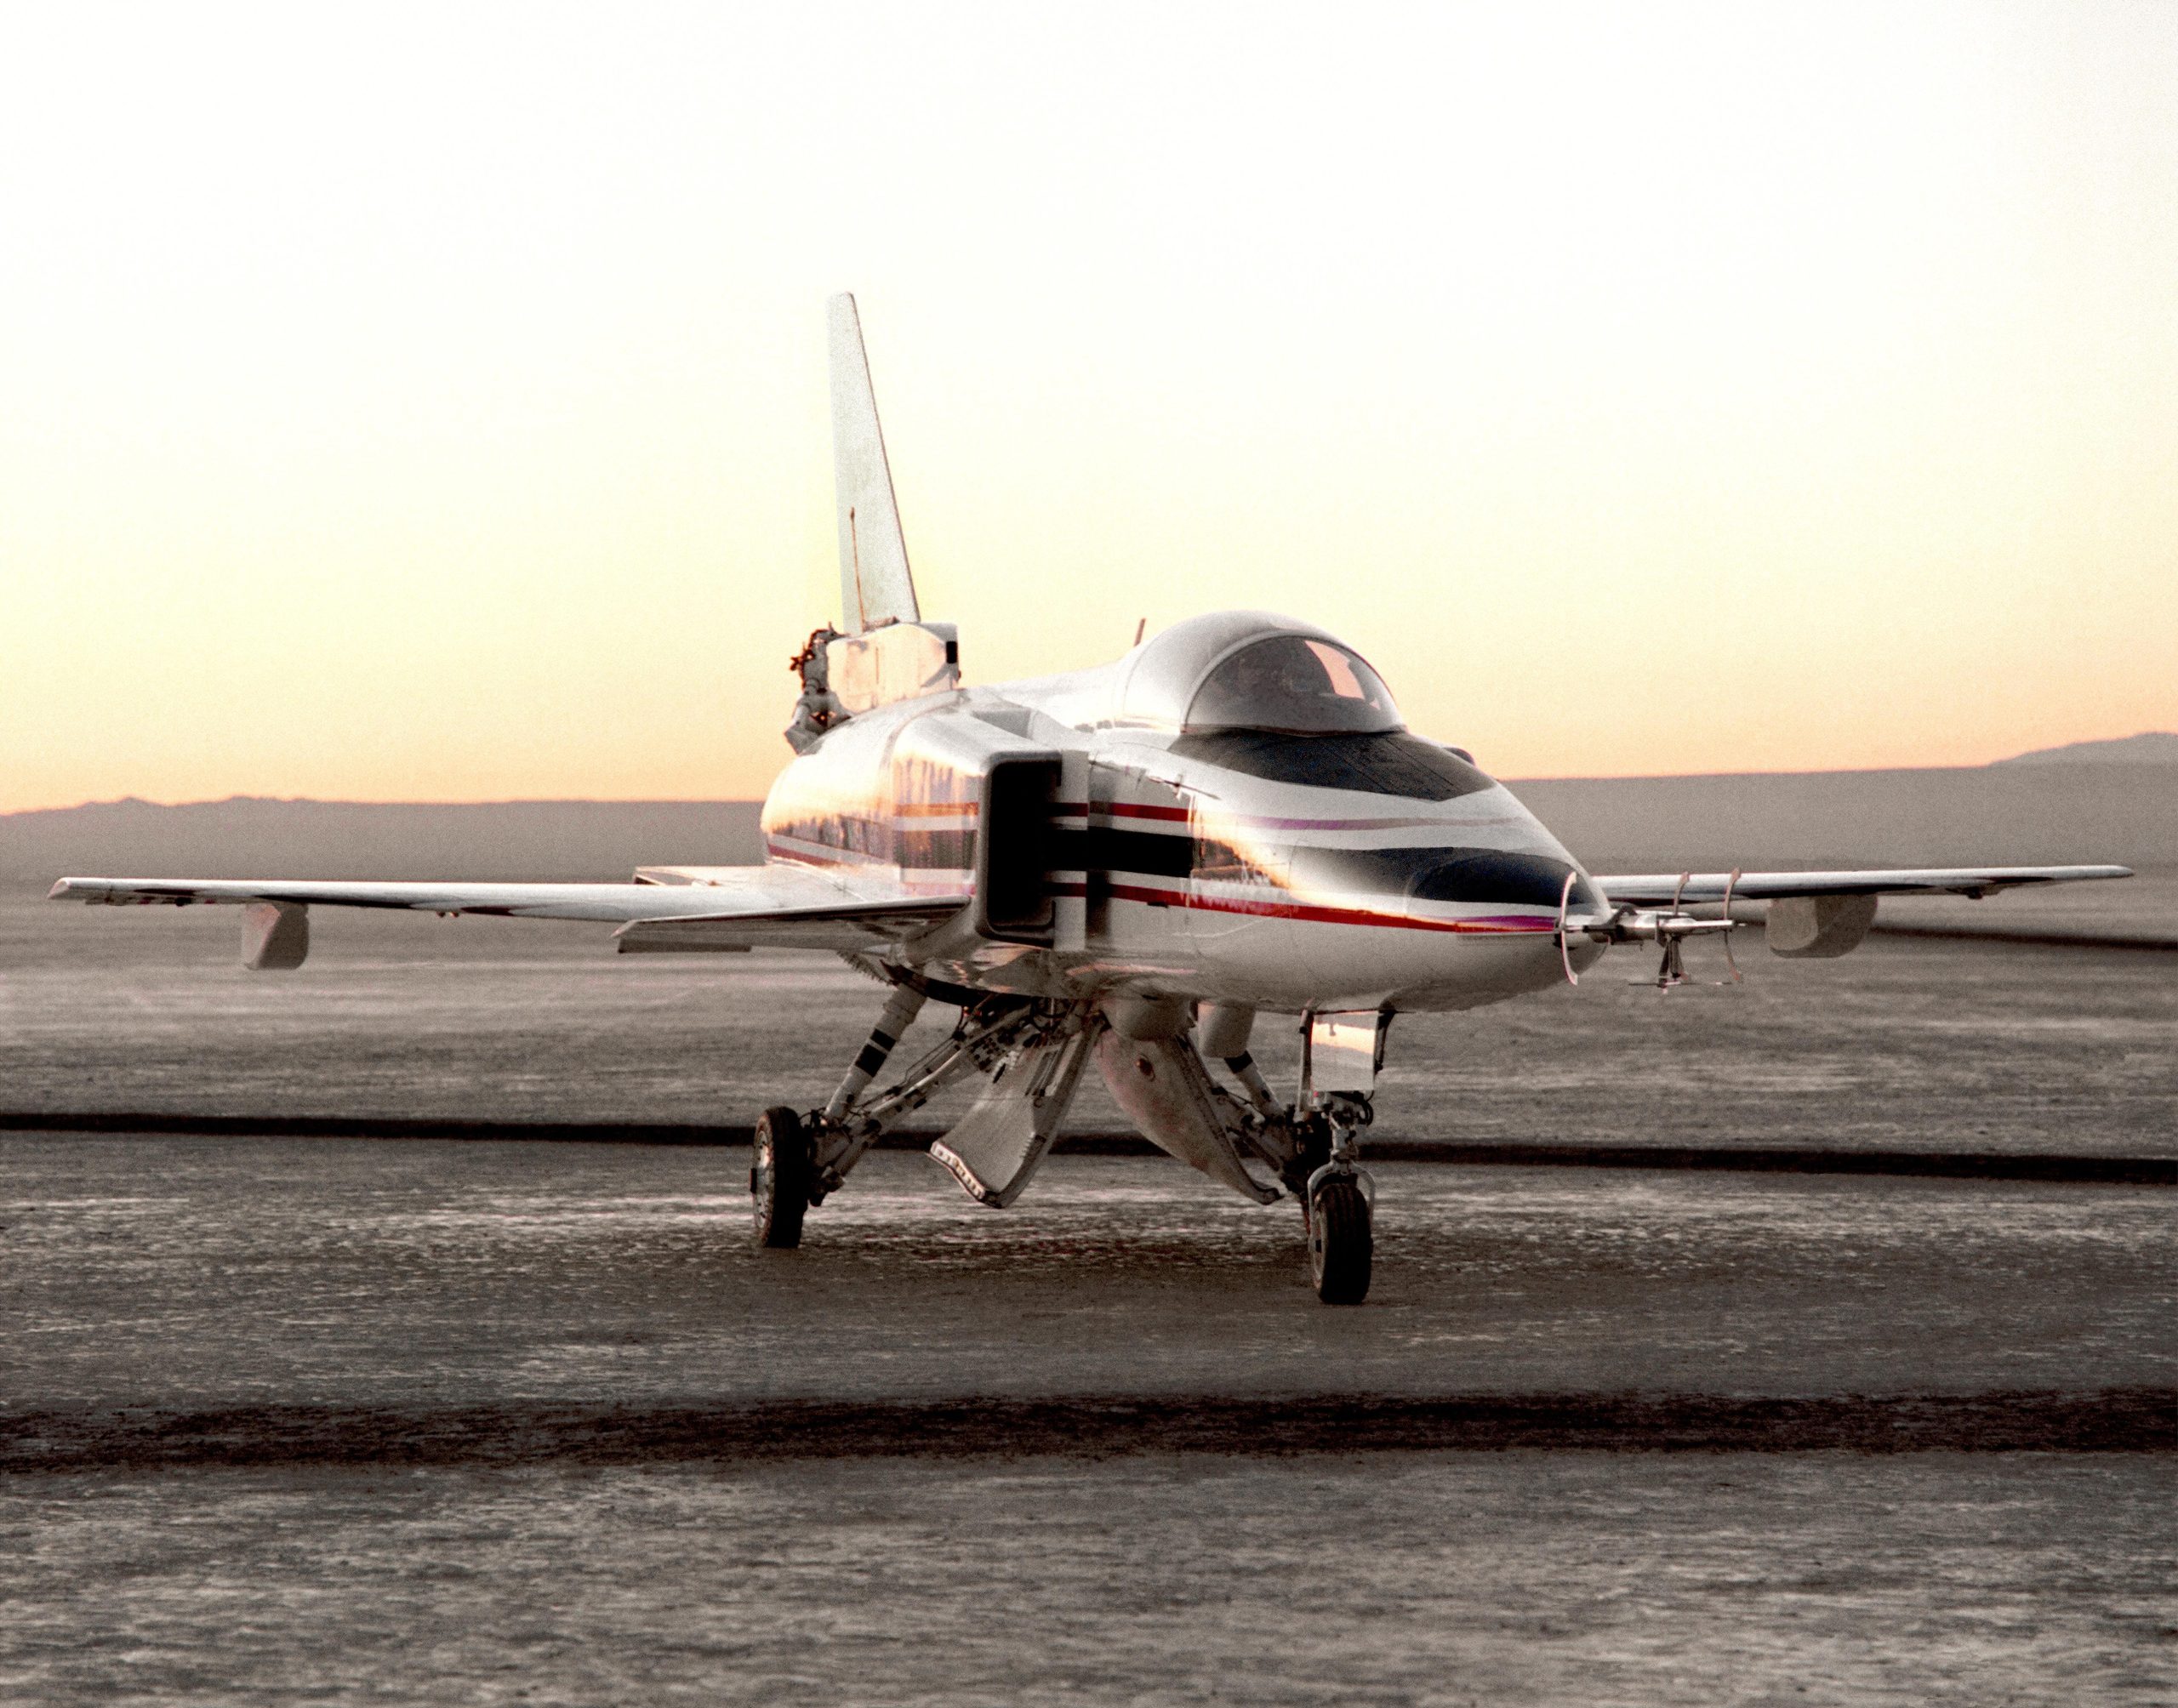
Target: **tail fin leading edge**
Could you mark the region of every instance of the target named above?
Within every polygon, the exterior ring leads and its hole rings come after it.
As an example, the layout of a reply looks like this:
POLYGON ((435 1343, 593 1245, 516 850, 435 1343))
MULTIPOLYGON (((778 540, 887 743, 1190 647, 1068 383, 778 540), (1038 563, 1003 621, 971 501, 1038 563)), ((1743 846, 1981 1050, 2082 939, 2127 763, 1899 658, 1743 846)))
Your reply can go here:
POLYGON ((862 633, 892 621, 918 622, 919 612, 880 425, 854 298, 841 293, 829 302, 831 387, 842 598, 841 627, 850 634, 862 633))

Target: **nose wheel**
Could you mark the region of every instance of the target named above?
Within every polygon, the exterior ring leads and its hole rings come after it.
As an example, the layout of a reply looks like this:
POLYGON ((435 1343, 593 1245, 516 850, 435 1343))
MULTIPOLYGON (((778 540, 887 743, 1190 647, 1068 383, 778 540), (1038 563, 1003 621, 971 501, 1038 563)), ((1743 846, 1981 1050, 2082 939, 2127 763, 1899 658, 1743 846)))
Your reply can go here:
POLYGON ((755 1243, 761 1249, 794 1249, 799 1246, 815 1175, 812 1138, 801 1117, 790 1108, 777 1106, 764 1111, 755 1128, 750 1185, 753 1207, 755 1243))
POLYGON ((1360 1175, 1356 1172, 1327 1172, 1313 1183, 1307 1198, 1309 1255, 1312 1281, 1320 1301, 1330 1305, 1357 1305, 1364 1301, 1371 1286, 1373 1259, 1372 1209, 1360 1175))

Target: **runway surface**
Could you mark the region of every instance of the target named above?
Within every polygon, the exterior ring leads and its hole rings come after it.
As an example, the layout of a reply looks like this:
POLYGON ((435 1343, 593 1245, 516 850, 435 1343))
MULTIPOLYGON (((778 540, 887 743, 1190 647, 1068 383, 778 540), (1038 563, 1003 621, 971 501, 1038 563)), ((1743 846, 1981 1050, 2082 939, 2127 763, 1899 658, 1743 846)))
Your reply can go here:
POLYGON ((2171 1699, 2169 1478, 2139 1456, 1519 1454, 1256 1460, 1189 1455, 1098 1460, 830 1461, 787 1471, 215 1472, 168 1477, 0 1481, 0 1695, 36 1702, 511 1702, 1478 1704, 2151 1704, 2171 1699))
POLYGON ((747 1245, 744 1152, 541 1144, 91 1138, 8 1137, 6 1334, 13 1406, 225 1408, 259 1403, 430 1409, 482 1403, 655 1405, 1131 1395, 1954 1395, 2170 1385, 2178 1277, 2169 1191, 2149 1187, 1383 1166, 1379 1171, 1378 1284, 1363 1311, 1323 1310, 1306 1290, 1298 1213, 1290 1203, 1257 1208, 1172 1162, 1058 1157, 1011 1211, 978 1207, 928 1159, 882 1153, 813 1216, 801 1252, 767 1255, 747 1245))
POLYGON ((1378 1289, 1363 1310, 1325 1311, 1306 1292, 1294 1211, 1229 1199, 1175 1164, 1059 1157, 1015 1210, 983 1210, 926 1159, 881 1153, 818 1214, 799 1254, 747 1247, 738 1151, 573 1145, 10 1136, 0 1308, 9 1401, 0 1429, 0 1694, 43 1699, 499 1699, 1469 1701, 2035 1699, 2061 1677, 2081 1700, 2164 1700, 2171 1686, 2175 1259, 2164 1188, 1386 1165, 1378 1289))

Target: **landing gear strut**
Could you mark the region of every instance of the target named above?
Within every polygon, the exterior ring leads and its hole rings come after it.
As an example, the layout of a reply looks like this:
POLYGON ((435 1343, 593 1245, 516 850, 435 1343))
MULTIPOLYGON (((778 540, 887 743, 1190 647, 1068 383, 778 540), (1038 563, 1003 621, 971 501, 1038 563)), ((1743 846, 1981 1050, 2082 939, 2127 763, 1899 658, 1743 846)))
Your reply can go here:
POLYGON ((1359 1305, 1368 1295, 1373 1267, 1373 1181, 1358 1164, 1358 1135, 1372 1119, 1371 1094, 1383 1060, 1390 1015, 1381 1012, 1310 1014, 1304 1019, 1301 1114, 1317 1131, 1328 1131, 1328 1157, 1309 1174, 1305 1193, 1311 1278, 1319 1298, 1328 1305, 1359 1305))
POLYGON ((841 1187, 848 1172, 887 1128, 921 1107, 950 1084, 972 1073, 995 1073, 1041 1018, 1038 1005, 1018 999, 992 998, 965 1007, 951 1035, 932 1050, 899 1083, 874 1096, 868 1090, 927 998, 917 988, 897 988, 865 1046, 825 1107, 801 1113, 780 1106, 765 1110, 755 1128, 750 1180, 755 1244, 763 1249, 794 1249, 800 1244, 806 1212, 841 1187))
POLYGON ((1366 1011, 1309 1015, 1304 1019, 1302 1082, 1298 1101, 1289 1109, 1280 1108, 1245 1049, 1246 1026, 1224 1015, 1213 1016, 1213 1046, 1246 1092, 1247 1102, 1236 1107, 1236 1137, 1273 1168, 1303 1208, 1311 1278, 1319 1298, 1326 1304, 1359 1305, 1369 1293, 1373 1267, 1373 1181, 1359 1165, 1358 1136, 1372 1119, 1371 1095, 1391 1016, 1366 1011))
MULTIPOLYGON (((959 1022, 898 1083, 873 1095, 872 1084, 930 992, 904 982, 895 989, 867 1045, 825 1107, 800 1113, 784 1106, 767 1109, 757 1124, 750 1179, 755 1244, 769 1250, 798 1247, 807 1210, 835 1190, 881 1133, 964 1075, 983 1073, 992 1086, 932 1153, 984 1204, 1008 1204, 1056 1131, 1082 1062, 1108 1022, 1101 1011, 1012 996, 962 997, 959 1022)), ((1359 1136, 1372 1119, 1371 1097, 1390 1015, 1366 1011, 1307 1015, 1299 1099, 1282 1107, 1246 1050, 1246 1025, 1217 1022, 1214 1051, 1240 1083, 1246 1102, 1208 1084, 1193 1045, 1182 1041, 1200 1085, 1237 1181, 1217 1175, 1263 1203, 1278 1196, 1239 1159, 1242 1150, 1273 1168, 1304 1209, 1311 1283, 1326 1304, 1360 1305, 1372 1282, 1374 1182, 1359 1165, 1359 1136)))

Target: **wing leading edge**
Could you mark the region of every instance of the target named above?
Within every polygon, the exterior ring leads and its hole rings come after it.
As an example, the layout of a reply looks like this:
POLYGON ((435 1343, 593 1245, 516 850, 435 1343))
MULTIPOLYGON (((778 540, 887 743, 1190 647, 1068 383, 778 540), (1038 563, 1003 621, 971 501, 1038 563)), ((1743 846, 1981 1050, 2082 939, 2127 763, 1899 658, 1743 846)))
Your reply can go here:
POLYGON ((2131 868, 2116 865, 2067 866, 1781 872, 1704 873, 1596 876, 1594 880, 1612 903, 1647 906, 1723 902, 1729 891, 1734 899, 1756 900, 1805 897, 1951 894, 1978 897, 2012 887, 2130 877, 2131 868))

